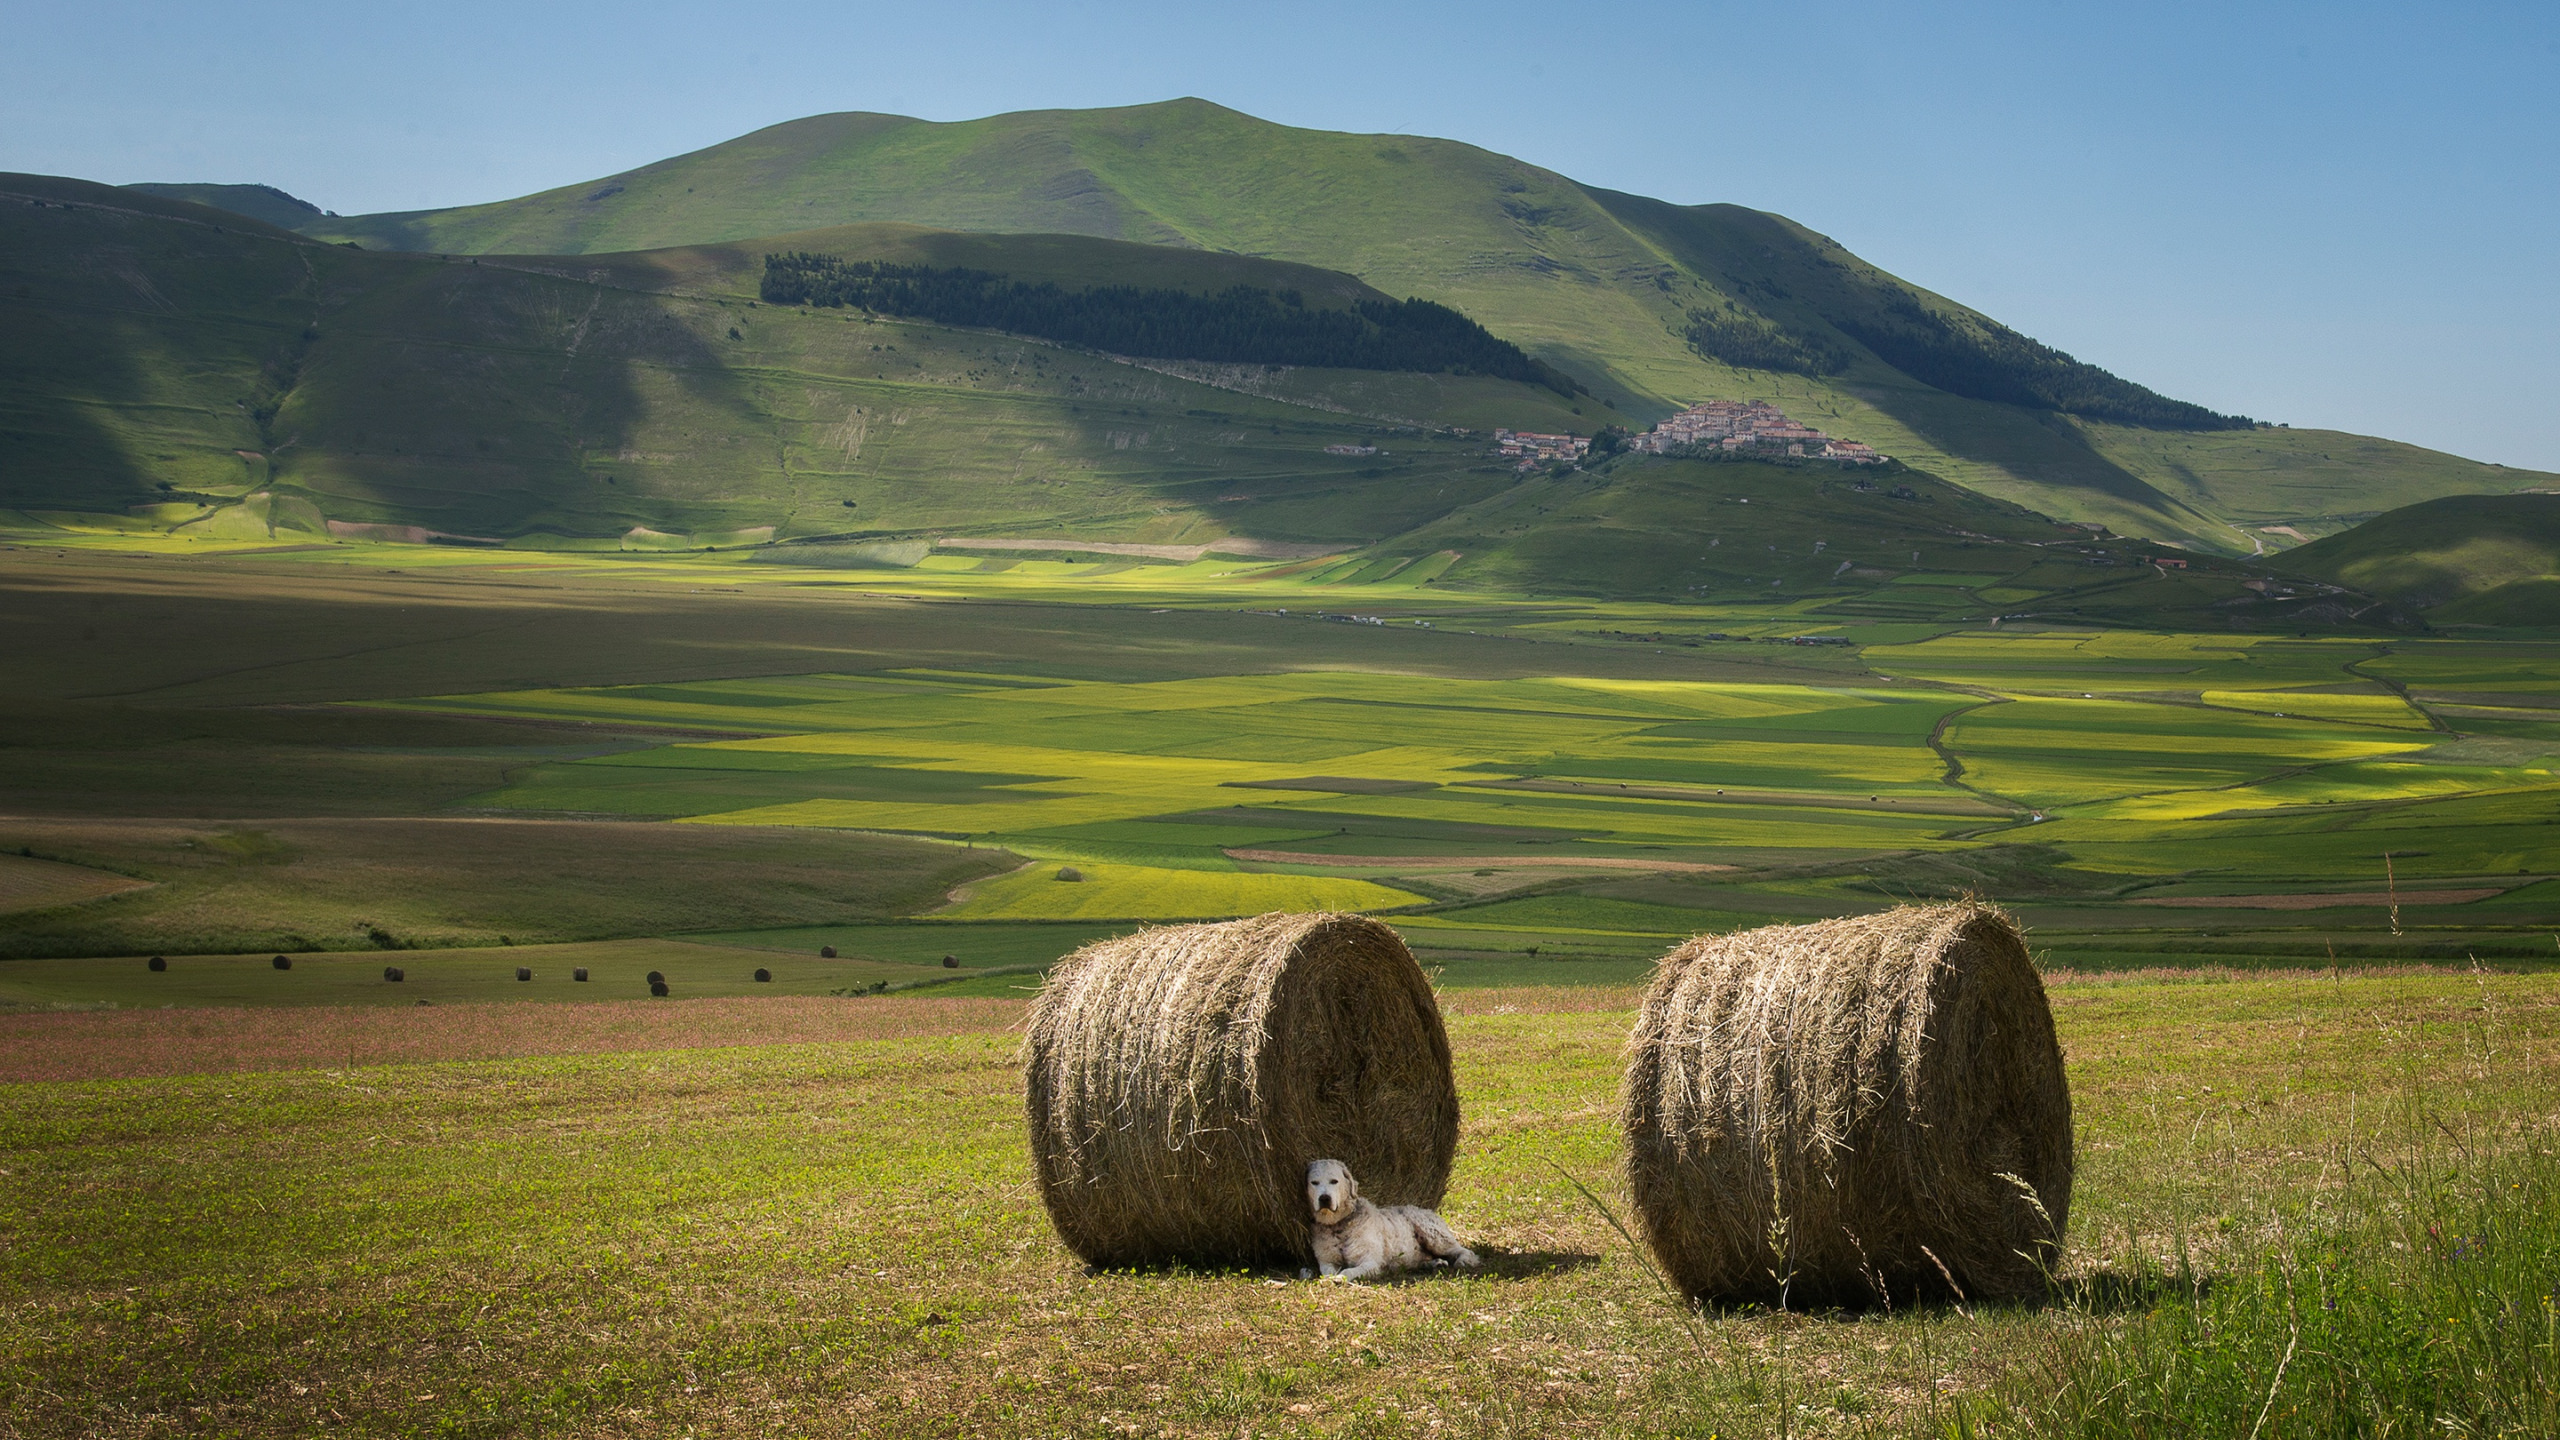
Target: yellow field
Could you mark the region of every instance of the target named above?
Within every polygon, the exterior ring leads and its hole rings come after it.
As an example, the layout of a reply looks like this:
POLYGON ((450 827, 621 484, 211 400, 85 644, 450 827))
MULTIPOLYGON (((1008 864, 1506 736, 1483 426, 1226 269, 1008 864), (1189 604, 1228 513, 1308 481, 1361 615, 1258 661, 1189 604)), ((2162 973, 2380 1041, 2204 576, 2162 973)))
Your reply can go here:
POLYGON ((959 902, 934 914, 939 918, 975 920, 1049 920, 1204 919, 1282 911, 1365 911, 1423 903, 1424 897, 1365 880, 1327 876, 1200 871, 1083 861, 1071 867, 1045 861, 966 887, 959 902), (1078 882, 1058 878, 1066 868, 1082 876, 1078 882))

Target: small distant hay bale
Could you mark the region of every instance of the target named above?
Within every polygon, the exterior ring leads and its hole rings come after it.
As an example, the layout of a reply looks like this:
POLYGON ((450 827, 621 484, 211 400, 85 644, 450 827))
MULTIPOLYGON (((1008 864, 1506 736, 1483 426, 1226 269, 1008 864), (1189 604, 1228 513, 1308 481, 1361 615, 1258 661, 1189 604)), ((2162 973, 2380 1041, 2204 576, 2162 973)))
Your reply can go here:
POLYGON ((649 992, 653 997, 662 998, 669 996, 670 989, 667 983, 662 979, 652 979, 649 983, 649 992))
POLYGON ((392 983, 400 983, 405 981, 405 971, 399 966, 386 966, 382 972, 384 981, 392 983))
POLYGON ((275 954, 271 961, 272 968, 278 971, 289 971, 292 967, 292 961, 286 956, 282 954, 275 954))
POLYGON ((947 954, 942 957, 940 964, 945 968, 952 969, 960 968, 960 959, 954 954, 947 954))
POLYGON ((583 983, 588 981, 589 977, 588 969, 584 967, 574 967, 572 974, 573 982, 583 983))
POLYGON ((148 970, 154 972, 164 972, 167 968, 167 962, 165 957, 156 955, 149 958, 147 965, 148 970))
POLYGON ((664 983, 666 978, 662 972, 653 969, 645 975, 646 982, 654 986, 664 983))
POLYGON ((515 975, 516 980, 520 982, 529 982, 533 977, 533 973, 530 967, 520 966, 516 968, 515 975))
POLYGON ((1624 1111, 1630 1184, 1644 1237, 1672 1279, 1694 1298, 1856 1304, 1957 1290, 1975 1299, 2035 1293, 2058 1258, 2074 1179, 2071 1103, 2047 998, 2013 921, 1988 905, 1961 903, 1692 939, 1659 962, 1630 1039, 1624 1111))
POLYGON ((1303 1176, 1311 1160, 1343 1159, 1378 1204, 1438 1204, 1455 1154, 1459 1112, 1448 1041, 1430 984, 1394 929, 1358 914, 1277 914, 1226 923, 1159 927, 1088 945, 1059 963, 1033 1003, 1024 1045, 1028 1120, 1041 1197, 1063 1241, 1092 1265, 1307 1263, 1311 1253, 1303 1176))
POLYGON ((1074 883, 1083 881, 1086 877, 1078 868, 1071 866, 1061 866, 1054 875, 1057 881, 1074 883))
POLYGON ((819 951, 820 958, 833 959, 838 958, 838 953, 836 947, 829 945, 822 945, 819 951))
POLYGON ((753 973, 753 978, 756 983, 770 983, 772 976, 771 971, 767 968, 759 967, 753 973))

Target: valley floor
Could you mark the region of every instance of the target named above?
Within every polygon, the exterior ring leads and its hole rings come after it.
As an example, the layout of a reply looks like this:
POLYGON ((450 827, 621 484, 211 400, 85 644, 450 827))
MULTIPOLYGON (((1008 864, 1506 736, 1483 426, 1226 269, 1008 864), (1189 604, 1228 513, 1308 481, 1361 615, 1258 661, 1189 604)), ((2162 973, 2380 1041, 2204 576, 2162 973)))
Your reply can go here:
POLYGON ((409 952, 410 988, 366 993, 571 999, 549 961, 529 988, 511 984, 513 948, 672 939, 683 993, 728 993, 761 964, 779 994, 941 982, 1000 995, 1076 943, 1140 923, 1317 907, 1380 912, 1455 985, 1628 982, 1684 935, 1971 892, 2014 908, 2054 969, 2560 963, 2560 648, 2533 631, 2399 638, 1821 619, 1789 604, 1649 604, 1457 594, 1281 563, 982 562, 820 575, 726 556, 526 559, 419 545, 126 550, 100 545, 0 552, 18 691, 0 723, 0 1004, 344 1001, 384 951, 409 952), (213 957, 146 978, 130 961, 147 953, 213 957), (270 952, 313 957, 290 975, 257 969, 270 952))
POLYGON ((2560 877, 2560 653, 2531 631, 2391 639, 1970 624, 1960 614, 1841 623, 1773 603, 1630 604, 1463 594, 1279 566, 1025 563, 818 574, 724 557, 540 558, 411 546, 141 548, 112 538, 0 552, 0 1088, 0 1427, 14 1434, 1942 1435, 2319 1433, 2371 1413, 2414 1433, 2551 1434, 2560 1167, 2551 1157, 2560 877), (2049 1304, 1682 1317, 1617 1232, 1615 1095, 1634 982, 1682 936, 1962 893, 1998 899, 2027 924, 2063 1031, 2080 1135, 2069 1263, 2049 1304), (1256 1273, 1085 1274, 1053 1239, 1030 1185, 1014 1052, 1024 998, 1066 950, 1152 921, 1314 905, 1367 909, 1399 927, 1434 974, 1456 1047, 1465 1124, 1448 1214, 1491 1260, 1485 1275, 1349 1290, 1256 1273))

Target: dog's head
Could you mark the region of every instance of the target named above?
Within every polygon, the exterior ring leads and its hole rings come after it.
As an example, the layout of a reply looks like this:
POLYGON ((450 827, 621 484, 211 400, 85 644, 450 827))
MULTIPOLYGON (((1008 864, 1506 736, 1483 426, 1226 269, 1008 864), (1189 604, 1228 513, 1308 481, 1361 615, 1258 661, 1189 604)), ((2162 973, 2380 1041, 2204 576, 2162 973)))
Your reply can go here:
POLYGON ((1339 1221, 1349 1213, 1358 1195, 1358 1185, 1347 1166, 1338 1160, 1320 1159, 1309 1164, 1306 1185, 1310 1206, 1318 1223, 1329 1224, 1339 1221))

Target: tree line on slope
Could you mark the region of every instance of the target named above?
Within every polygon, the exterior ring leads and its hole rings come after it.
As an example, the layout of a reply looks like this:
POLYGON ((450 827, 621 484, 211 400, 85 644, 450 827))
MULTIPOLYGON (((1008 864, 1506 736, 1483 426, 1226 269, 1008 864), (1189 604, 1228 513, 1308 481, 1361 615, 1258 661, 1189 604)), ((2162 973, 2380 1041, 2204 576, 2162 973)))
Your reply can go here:
POLYGON ((1815 257, 1818 267, 1792 278, 1811 282, 1794 291, 1775 283, 1728 276, 1728 284, 1798 311, 1794 324, 1728 299, 1720 310, 1688 309, 1685 338, 1696 354, 1728 365, 1822 377, 1846 372, 1855 357, 1839 337, 1853 339, 1900 372, 1937 389, 1963 397, 2073 414, 2140 427, 2190 431, 2251 428, 2256 422, 2164 396, 2032 339, 1984 316, 1940 313, 1903 285, 1848 283, 1841 264, 1815 257))
POLYGON ((1490 333, 1457 310, 1420 299, 1361 301, 1344 310, 1308 306, 1300 292, 1239 285, 1208 295, 1168 288, 1109 285, 1070 291, 1052 282, 1027 283, 1001 274, 957 267, 910 266, 794 251, 767 255, 760 294, 767 303, 864 309, 870 312, 1039 337, 1112 353, 1153 358, 1489 376, 1548 387, 1570 397, 1585 387, 1490 333))
POLYGON ((1971 398, 2052 410, 2154 429, 2207 430, 2252 428, 2255 421, 2167 397, 2045 345, 1987 318, 1959 323, 1925 306, 1908 290, 1891 286, 1874 312, 1826 316, 1837 327, 1903 373, 1942 390, 1971 398))

